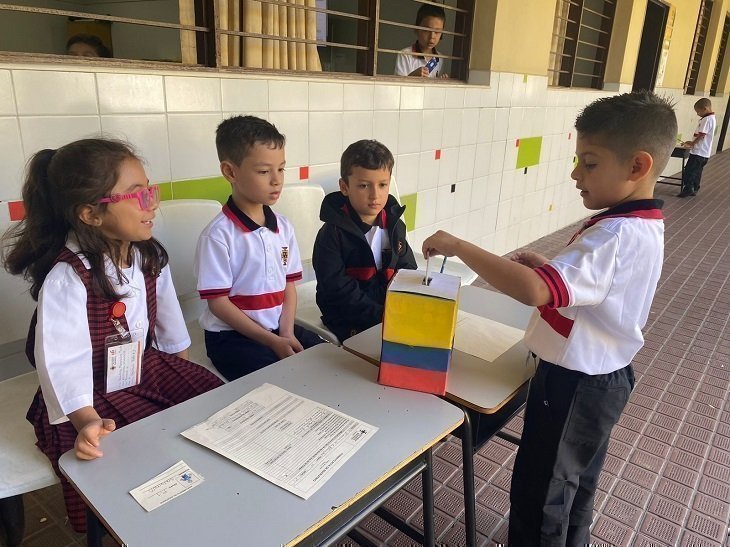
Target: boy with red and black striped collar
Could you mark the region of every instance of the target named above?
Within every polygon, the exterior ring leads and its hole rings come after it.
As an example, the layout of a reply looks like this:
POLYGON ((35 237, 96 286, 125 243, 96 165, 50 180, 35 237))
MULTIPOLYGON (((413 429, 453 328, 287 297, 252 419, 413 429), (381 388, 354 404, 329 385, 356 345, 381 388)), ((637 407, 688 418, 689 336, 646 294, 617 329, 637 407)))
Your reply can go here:
POLYGON ((316 300, 322 314, 323 322, 341 341, 382 321, 386 288, 388 282, 398 269, 416 269, 415 257, 406 240, 406 228, 401 218, 405 209, 389 194, 390 182, 394 159, 388 148, 376 140, 361 140, 350 145, 341 156, 340 192, 329 193, 323 200, 319 218, 325 223, 318 233, 313 250, 313 265, 317 280, 316 300))
POLYGON ((551 260, 531 252, 518 253, 510 261, 440 231, 423 243, 424 254, 456 255, 493 286, 525 304, 537 306, 525 335, 525 345, 540 359, 527 399, 524 427, 512 475, 509 545, 589 545, 593 502, 610 435, 633 389, 634 376, 630 363, 644 343, 641 331, 646 322, 662 268, 664 227, 660 201, 653 199, 654 186, 673 150, 678 128, 672 104, 650 92, 636 92, 597 100, 586 107, 576 120, 578 161, 572 173, 586 208, 603 211, 589 219, 564 250, 551 260))
POLYGON ((222 210, 200 234, 194 265, 199 295, 209 304, 199 319, 205 334, 206 351, 213 364, 227 380, 233 380, 323 341, 318 336, 293 324, 296 308, 296 291, 294 282, 302 278, 302 265, 293 227, 287 219, 270 208, 277 201, 282 190, 285 162, 284 146, 286 138, 269 122, 253 116, 236 116, 224 120, 216 130, 216 143, 222 174, 231 183, 232 193, 222 210))

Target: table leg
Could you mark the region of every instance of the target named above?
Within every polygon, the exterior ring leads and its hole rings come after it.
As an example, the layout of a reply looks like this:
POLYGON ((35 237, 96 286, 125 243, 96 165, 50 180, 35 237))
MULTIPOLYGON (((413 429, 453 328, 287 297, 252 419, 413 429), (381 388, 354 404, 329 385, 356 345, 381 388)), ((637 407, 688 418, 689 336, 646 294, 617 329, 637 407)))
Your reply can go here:
POLYGON ((425 453, 426 467, 422 473, 423 506, 424 528, 424 546, 433 547, 435 544, 434 519, 434 504, 432 454, 430 447, 425 453))
POLYGON ((98 518, 91 509, 87 508, 87 547, 102 547, 102 539, 105 533, 105 530, 98 518))
POLYGON ((473 453, 474 455, 472 425, 469 411, 464 408, 464 421, 462 427, 463 474, 465 515, 466 541, 467 546, 472 547, 476 546, 476 518, 475 499, 474 468, 473 453))
POLYGON ((9 547, 13 547, 21 545, 23 539, 25 528, 24 506, 22 494, 0 499, 0 521, 5 529, 7 539, 9 547))

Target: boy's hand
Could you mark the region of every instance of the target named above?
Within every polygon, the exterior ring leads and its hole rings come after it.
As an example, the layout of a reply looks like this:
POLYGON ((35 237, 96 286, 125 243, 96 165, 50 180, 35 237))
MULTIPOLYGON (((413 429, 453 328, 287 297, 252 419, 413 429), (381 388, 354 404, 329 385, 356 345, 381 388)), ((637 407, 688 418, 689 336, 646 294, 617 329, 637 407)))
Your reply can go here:
POLYGON ((420 77, 428 77, 429 73, 428 69, 424 66, 414 70, 411 74, 410 72, 409 76, 420 77))
POLYGON ((76 457, 82 460, 92 460, 97 458, 103 456, 103 453, 99 448, 101 438, 107 435, 116 428, 114 420, 110 419, 98 419, 88 423, 82 428, 79 431, 74 445, 76 457))
MULTIPOLYGON (((282 336, 277 336, 270 346, 279 359, 283 359, 297 353, 292 346, 290 339, 282 336)), ((300 349, 301 347, 300 343, 299 345, 300 349)))
POLYGON ((440 230, 426 239, 423 244, 422 249, 423 254, 426 259, 435 255, 441 255, 449 257, 454 255, 460 239, 446 232, 440 230))
POLYGON ((542 255, 531 251, 522 251, 524 252, 519 252, 510 257, 512 261, 517 262, 521 264, 534 269, 543 265, 549 260, 542 255))

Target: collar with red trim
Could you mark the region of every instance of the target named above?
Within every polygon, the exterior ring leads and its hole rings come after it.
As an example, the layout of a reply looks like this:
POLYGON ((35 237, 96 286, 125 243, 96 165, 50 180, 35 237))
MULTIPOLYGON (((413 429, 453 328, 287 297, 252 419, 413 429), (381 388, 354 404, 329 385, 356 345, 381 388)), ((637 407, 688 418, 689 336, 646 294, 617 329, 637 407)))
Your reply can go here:
MULTIPOLYGON (((252 232, 262 227, 237 207, 231 195, 223 208, 223 213, 239 227, 245 232, 252 232)), ((270 207, 263 205, 264 219, 265 217, 264 227, 275 233, 278 233, 278 225, 276 215, 270 207)))
POLYGON ((714 112, 710 112, 706 114, 702 116, 701 115, 701 119, 706 117, 708 116, 715 115, 715 113, 714 112))
POLYGON ((592 226, 601 220, 608 218, 627 217, 632 217, 648 219, 661 220, 664 218, 661 209, 664 203, 663 200, 655 199, 643 199, 623 203, 602 211, 586 220, 577 233, 573 236, 568 244, 572 243, 584 230, 592 226))

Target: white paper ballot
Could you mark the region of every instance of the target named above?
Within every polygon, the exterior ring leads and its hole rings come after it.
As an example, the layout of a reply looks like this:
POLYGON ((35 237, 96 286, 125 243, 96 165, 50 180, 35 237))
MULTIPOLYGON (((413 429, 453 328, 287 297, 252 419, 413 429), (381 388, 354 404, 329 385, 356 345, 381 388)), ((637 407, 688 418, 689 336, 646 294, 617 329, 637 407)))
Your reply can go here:
POLYGON ((493 362, 501 355, 524 338, 524 331, 501 323, 460 310, 457 317, 454 345, 455 349, 474 356, 489 362, 493 362))
POLYGON ((187 492, 204 481, 203 477, 193 471, 181 460, 161 474, 129 492, 134 498, 145 510, 149 512, 165 504, 175 498, 187 492))
POLYGON ((271 384, 264 384, 215 414, 205 421, 183 432, 182 435, 228 458, 265 479, 305 499, 313 494, 379 429, 321 404, 296 395, 271 384))

